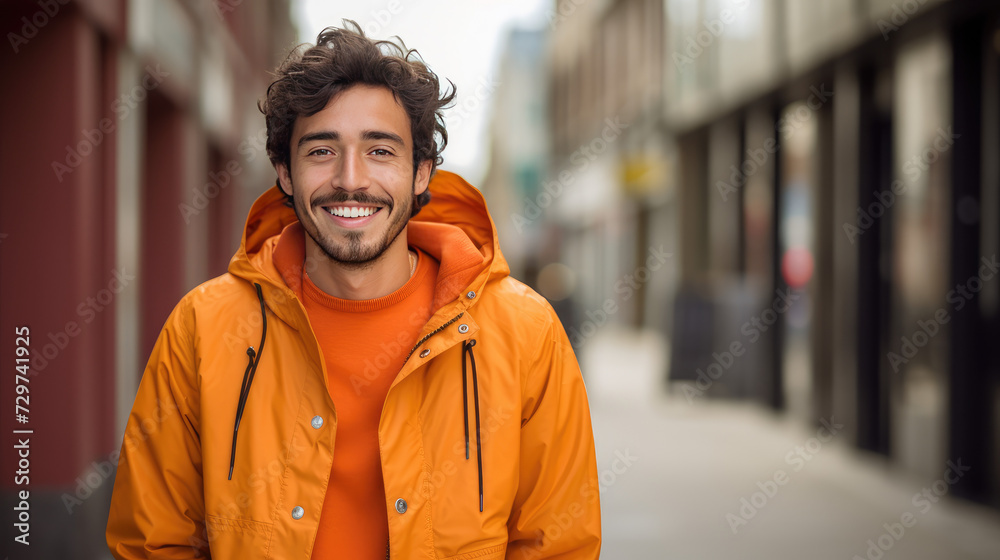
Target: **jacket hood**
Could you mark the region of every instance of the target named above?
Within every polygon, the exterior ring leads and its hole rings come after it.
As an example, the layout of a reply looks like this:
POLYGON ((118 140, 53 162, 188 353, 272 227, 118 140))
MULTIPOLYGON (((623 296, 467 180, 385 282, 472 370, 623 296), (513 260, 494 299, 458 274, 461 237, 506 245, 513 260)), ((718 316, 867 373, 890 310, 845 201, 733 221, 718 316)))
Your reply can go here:
MULTIPOLYGON (((525 557, 598 559, 600 551, 600 485, 585 387, 573 349, 552 307, 539 294, 510 278, 482 194, 457 176, 440 170, 429 184, 433 199, 408 223, 407 242, 439 261, 436 300, 444 303, 430 317, 384 397, 377 430, 378 454, 388 518, 386 554, 396 560, 496 560, 525 557)), ((218 558, 309 559, 313 552, 332 475, 339 420, 325 355, 294 288, 284 284, 290 268, 275 260, 300 258, 287 249, 304 244, 305 234, 278 187, 267 190, 251 208, 240 247, 225 274, 192 290, 170 314, 147 362, 124 437, 108 519, 107 540, 115 559, 136 560, 164 551, 193 551, 218 558), (154 433, 144 428, 149 417, 157 418, 154 433)), ((397 349, 390 345, 383 355, 407 350, 396 338, 397 349)), ((353 355, 352 359, 378 361, 377 355, 353 355)))
MULTIPOLYGON (((481 192, 454 173, 438 170, 428 184, 432 199, 408 222, 407 232, 408 244, 427 252, 440 263, 433 308, 436 312, 451 302, 459 301, 460 311, 475 304, 477 298, 460 297, 470 290, 478 293, 490 282, 497 281, 509 275, 509 266, 500 251, 496 229, 481 192)), ((287 228, 295 228, 304 236, 304 232, 293 209, 285 205, 285 194, 275 184, 254 202, 246 220, 240 247, 229 263, 228 271, 234 276, 262 286, 264 298, 271 301, 275 296, 283 300, 293 295, 272 260, 281 233, 287 228)), ((270 306, 276 315, 294 327, 298 321, 280 306, 270 306)))

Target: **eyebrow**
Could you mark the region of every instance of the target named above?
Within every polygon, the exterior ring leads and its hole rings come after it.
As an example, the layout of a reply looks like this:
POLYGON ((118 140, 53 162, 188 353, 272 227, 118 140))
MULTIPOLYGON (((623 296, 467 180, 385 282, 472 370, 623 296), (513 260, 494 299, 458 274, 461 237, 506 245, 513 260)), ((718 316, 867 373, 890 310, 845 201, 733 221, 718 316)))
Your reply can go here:
MULTIPOLYGON (((401 136, 391 132, 376 130, 364 130, 361 134, 361 139, 369 141, 374 140, 380 140, 392 142, 402 147, 406 145, 401 136)), ((306 134, 301 137, 298 142, 298 147, 302 147, 304 144, 315 141, 322 141, 326 140, 333 141, 338 141, 342 138, 339 133, 335 131, 319 131, 312 133, 306 134)))
POLYGON ((361 136, 362 140, 380 140, 392 142, 397 144, 401 147, 405 145, 403 139, 398 135, 392 132, 375 130, 363 130, 361 136))
POLYGON ((332 131, 320 131, 303 135, 298 142, 298 148, 309 142, 326 140, 337 141, 341 138, 338 132, 332 131))

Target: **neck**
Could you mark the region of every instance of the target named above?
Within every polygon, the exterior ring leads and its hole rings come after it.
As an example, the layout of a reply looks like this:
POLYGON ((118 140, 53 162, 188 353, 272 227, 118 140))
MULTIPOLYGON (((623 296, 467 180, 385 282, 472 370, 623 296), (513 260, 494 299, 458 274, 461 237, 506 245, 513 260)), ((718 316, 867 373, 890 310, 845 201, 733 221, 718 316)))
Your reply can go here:
POLYGON ((331 260, 309 235, 305 235, 306 247, 305 269, 313 283, 324 292, 335 297, 350 300, 369 300, 387 296, 401 287, 410 279, 410 253, 406 243, 406 233, 405 228, 390 247, 377 259, 361 267, 347 265, 331 260))

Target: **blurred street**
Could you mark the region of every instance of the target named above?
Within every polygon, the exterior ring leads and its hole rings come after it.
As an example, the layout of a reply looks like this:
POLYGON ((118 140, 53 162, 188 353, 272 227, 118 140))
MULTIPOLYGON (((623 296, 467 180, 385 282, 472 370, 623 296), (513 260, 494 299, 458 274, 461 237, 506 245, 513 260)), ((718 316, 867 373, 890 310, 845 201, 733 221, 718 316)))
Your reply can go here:
MULTIPOLYGON (((861 454, 836 436, 816 450, 817 432, 754 404, 702 399, 690 404, 680 391, 672 390, 669 397, 659 387, 656 367, 661 360, 655 337, 608 329, 595 336, 584 352, 581 366, 589 383, 601 476, 604 541, 601 558, 701 560, 790 558, 816 560, 851 559, 963 560, 1000 558, 1000 517, 994 510, 945 497, 935 503, 934 480, 920 480, 873 456, 861 454), (785 485, 769 484, 779 470, 788 474, 785 485), (753 513, 741 500, 761 504, 763 496, 767 501, 753 513), (768 498, 758 482, 773 494, 768 498), (933 498, 922 495, 925 487, 933 498), (614 393, 602 389, 614 385, 614 393)), ((942 477, 948 466, 941 464, 942 477)))
MULTIPOLYGON (((1000 82, 1000 0, 506 0, 502 2, 294 0, 6 0, 0 3, 0 23, 8 42, 0 56, 10 87, 0 90, 0 170, 8 183, 0 192, 0 327, 17 343, 19 382, 0 386, 0 401, 32 409, 0 418, 0 463, 31 471, 0 484, 6 542, 29 529, 14 506, 30 501, 32 547, 0 552, 2 557, 108 559, 105 531, 126 428, 153 345, 178 301, 214 277, 227 284, 244 236, 257 244, 261 220, 247 220, 252 204, 276 183, 286 128, 267 123, 261 105, 288 53, 319 40, 328 26, 360 28, 370 40, 398 40, 439 78, 440 96, 457 95, 435 117, 441 170, 456 173, 483 194, 498 251, 473 243, 551 304, 577 353, 590 399, 603 506, 603 559, 1000 560, 1000 82), (30 459, 20 454, 20 428, 33 429, 30 459)), ((238 325, 225 340, 258 341, 257 325, 238 325)), ((353 186, 331 165, 324 189, 349 191, 353 186)), ((241 511, 241 520, 273 524, 276 513, 241 511)), ((462 228, 466 215, 430 209, 434 212, 462 228)), ((246 403, 234 389, 227 404, 235 411, 246 403)), ((235 386, 247 362, 240 342, 235 386)), ((386 190, 370 176, 365 189, 386 190)), ((437 557, 459 554, 438 546, 437 557)))

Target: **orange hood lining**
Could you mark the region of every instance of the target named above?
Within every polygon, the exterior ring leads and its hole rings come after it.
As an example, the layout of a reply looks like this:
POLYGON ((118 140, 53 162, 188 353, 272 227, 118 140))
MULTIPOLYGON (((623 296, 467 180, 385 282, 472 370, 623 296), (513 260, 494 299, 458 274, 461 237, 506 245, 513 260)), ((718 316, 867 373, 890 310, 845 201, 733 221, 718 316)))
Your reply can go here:
MULTIPOLYGON (((466 288, 479 290, 491 275, 509 275, 509 268, 499 251, 495 227, 480 192, 454 173, 438 170, 430 182, 431 201, 407 224, 407 244, 419 248, 436 259, 440 264, 433 305, 435 311, 462 296, 466 288)), ((229 272, 251 282, 263 280, 284 287, 284 280, 271 260, 280 235, 285 228, 294 225, 301 230, 294 210, 284 204, 285 196, 277 186, 273 186, 259 197, 249 212, 240 249, 230 263, 229 272)), ((296 253, 304 259, 304 237, 296 253)))

